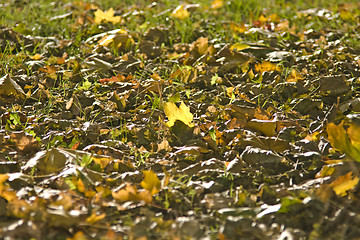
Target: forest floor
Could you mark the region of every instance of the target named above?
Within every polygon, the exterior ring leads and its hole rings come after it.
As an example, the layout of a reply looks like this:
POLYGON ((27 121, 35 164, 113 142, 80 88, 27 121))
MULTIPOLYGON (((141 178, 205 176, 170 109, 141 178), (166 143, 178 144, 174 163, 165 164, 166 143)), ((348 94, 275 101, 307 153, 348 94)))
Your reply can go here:
POLYGON ((334 0, 325 1, 243 0, 203 0, 190 3, 166 0, 152 1, 92 1, 10 0, 0 5, 0 239, 65 239, 69 240, 100 239, 104 240, 127 239, 260 239, 360 239, 360 94, 360 5, 357 0, 346 2, 334 0))

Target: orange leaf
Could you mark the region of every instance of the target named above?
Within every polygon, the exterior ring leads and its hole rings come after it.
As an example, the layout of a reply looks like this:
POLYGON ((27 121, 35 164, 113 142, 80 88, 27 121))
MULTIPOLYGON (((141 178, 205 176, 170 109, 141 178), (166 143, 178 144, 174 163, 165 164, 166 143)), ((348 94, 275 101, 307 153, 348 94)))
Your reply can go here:
POLYGON ((281 71, 281 67, 276 64, 266 61, 261 62, 263 63, 258 63, 255 65, 255 69, 257 72, 261 72, 262 73, 266 71, 281 71))
POLYGON ((87 217, 86 222, 90 223, 91 224, 92 224, 101 220, 105 218, 106 216, 106 214, 105 213, 98 215, 94 212, 91 216, 87 217))
POLYGON ((213 9, 217 9, 222 7, 224 5, 224 1, 222 0, 214 0, 211 4, 211 8, 213 9))
POLYGON ((112 197, 116 200, 121 201, 119 202, 133 201, 137 201, 138 199, 138 193, 137 188, 129 183, 127 183, 126 187, 116 192, 112 191, 112 197))
POLYGON ((144 191, 140 191, 138 194, 138 200, 141 200, 146 202, 147 203, 151 203, 153 198, 152 199, 152 194, 151 192, 147 190, 142 190, 144 191))
POLYGON ((303 80, 304 78, 296 69, 292 69, 291 74, 287 77, 286 81, 289 82, 297 82, 303 80))

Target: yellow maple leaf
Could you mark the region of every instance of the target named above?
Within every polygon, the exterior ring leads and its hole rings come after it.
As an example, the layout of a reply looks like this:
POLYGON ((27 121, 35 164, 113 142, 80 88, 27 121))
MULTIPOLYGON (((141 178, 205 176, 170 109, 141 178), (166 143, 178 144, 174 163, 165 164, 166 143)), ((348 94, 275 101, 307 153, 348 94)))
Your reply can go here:
POLYGON ((153 195, 159 192, 161 187, 161 183, 156 174, 151 170, 147 171, 143 171, 144 177, 144 179, 140 184, 143 188, 147 190, 153 195))
POLYGON ((190 127, 191 127, 195 126, 191 123, 193 119, 193 116, 190 111, 190 109, 191 108, 187 107, 182 101, 180 107, 178 108, 175 103, 171 102, 166 102, 164 105, 164 111, 169 120, 167 123, 168 128, 169 127, 173 126, 176 120, 182 121, 182 122, 190 127))
POLYGON ((359 178, 355 176, 353 176, 353 172, 348 172, 346 175, 340 176, 333 182, 330 185, 333 189, 336 194, 341 196, 345 196, 349 190, 354 189, 358 183, 359 182, 359 178))
POLYGON ((185 9, 183 5, 180 5, 176 7, 173 11, 171 15, 171 16, 180 20, 184 20, 190 17, 190 13, 185 9))
POLYGON ((103 21, 108 22, 112 22, 114 24, 119 23, 121 19, 121 17, 119 16, 114 16, 114 12, 113 8, 111 8, 104 12, 100 9, 98 9, 95 13, 94 12, 95 16, 94 22, 98 24, 99 24, 103 21))

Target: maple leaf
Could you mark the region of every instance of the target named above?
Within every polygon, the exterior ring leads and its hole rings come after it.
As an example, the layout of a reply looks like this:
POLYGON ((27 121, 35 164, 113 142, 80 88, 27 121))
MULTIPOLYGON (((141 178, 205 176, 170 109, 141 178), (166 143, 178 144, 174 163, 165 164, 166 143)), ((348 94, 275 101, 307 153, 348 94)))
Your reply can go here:
POLYGON ((341 196, 345 196, 347 192, 347 191, 351 190, 355 188, 359 181, 359 178, 355 176, 353 176, 353 172, 348 172, 346 175, 340 176, 334 181, 330 184, 336 194, 341 196))
POLYGON ((159 192, 161 187, 161 183, 156 174, 151 170, 147 171, 143 171, 144 177, 144 179, 140 184, 143 188, 147 190, 153 195, 159 192))
POLYGON ((164 105, 164 111, 169 120, 166 124, 169 127, 173 126, 176 120, 182 121, 182 122, 190 127, 191 127, 195 126, 191 123, 193 119, 193 116, 190 111, 190 107, 186 106, 182 101, 180 107, 178 108, 175 103, 171 102, 166 102, 164 105))
POLYGON ((114 16, 114 12, 113 8, 111 8, 104 12, 100 9, 98 9, 95 13, 94 12, 95 16, 94 22, 98 24, 99 24, 103 21, 108 22, 112 22, 114 24, 119 23, 121 19, 121 17, 119 16, 114 16))

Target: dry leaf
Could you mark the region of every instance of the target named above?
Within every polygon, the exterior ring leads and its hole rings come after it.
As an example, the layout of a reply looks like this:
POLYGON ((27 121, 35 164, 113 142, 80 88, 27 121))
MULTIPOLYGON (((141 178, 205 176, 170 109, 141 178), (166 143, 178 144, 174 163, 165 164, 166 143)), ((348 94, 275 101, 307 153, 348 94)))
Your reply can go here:
POLYGON ((161 187, 161 183, 156 174, 151 170, 147 171, 143 171, 144 175, 144 179, 140 184, 143 188, 147 190, 153 195, 159 192, 161 187))
POLYGON ((262 73, 266 71, 270 72, 271 71, 281 71, 281 67, 274 63, 268 62, 269 61, 264 61, 261 63, 257 63, 255 66, 255 70, 258 72, 262 73))
POLYGON ((184 20, 190 17, 190 13, 185 9, 183 5, 180 5, 176 7, 173 11, 171 15, 171 16, 180 20, 184 20))
POLYGON ((119 202, 132 201, 137 201, 138 199, 138 193, 137 188, 129 183, 127 183, 126 187, 116 192, 112 191, 112 197, 116 200, 121 201, 119 202))
POLYGON ((6 74, 4 77, 0 78, 0 95, 8 96, 13 95, 16 97, 25 98, 25 93, 19 85, 11 78, 9 74, 6 74))
POLYGON ((276 128, 277 124, 276 121, 269 120, 265 120, 251 119, 246 125, 246 127, 262 132, 264 134, 269 137, 274 136, 276 132, 276 128))
POLYGON ((336 194, 342 196, 344 196, 348 193, 346 192, 355 188, 359 181, 359 179, 357 176, 353 176, 353 172, 348 172, 347 174, 339 177, 334 181, 330 184, 336 194))
POLYGON ((119 16, 114 16, 114 12, 113 8, 110 8, 110 9, 104 12, 100 9, 98 9, 95 13, 95 17, 94 22, 98 24, 100 24, 102 21, 107 22, 112 22, 114 24, 119 23, 121 19, 121 17, 119 16))
POLYGON ((297 82, 303 80, 304 78, 296 69, 292 69, 291 74, 287 77, 286 81, 289 82, 297 82))
POLYGON ((182 122, 190 127, 192 127, 195 125, 191 123, 193 119, 193 116, 190 111, 190 109, 191 108, 187 107, 182 101, 180 107, 178 108, 175 103, 171 102, 166 102, 164 105, 164 111, 169 120, 166 124, 167 124, 168 127, 172 127, 174 124, 176 120, 182 121, 182 122))
POLYGON ((211 8, 213 9, 217 9, 222 7, 224 5, 224 1, 222 0, 214 0, 211 4, 211 8))

